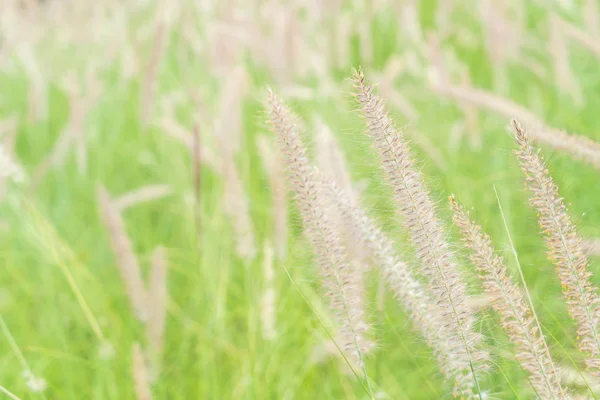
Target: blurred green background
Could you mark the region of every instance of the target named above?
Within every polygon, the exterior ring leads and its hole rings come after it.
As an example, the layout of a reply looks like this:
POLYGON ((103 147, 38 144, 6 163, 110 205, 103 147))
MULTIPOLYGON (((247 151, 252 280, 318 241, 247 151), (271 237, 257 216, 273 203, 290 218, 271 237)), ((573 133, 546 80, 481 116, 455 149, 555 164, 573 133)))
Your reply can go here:
MULTIPOLYGON (((362 203, 393 238, 408 262, 413 259, 397 217, 347 80, 352 68, 360 65, 388 103, 398 126, 403 126, 449 228, 448 195, 454 193, 503 251, 509 247, 493 188, 498 192, 529 288, 556 363, 570 370, 583 369, 554 267, 546 258, 534 211, 530 208, 506 128, 509 117, 476 99, 468 103, 448 95, 444 88, 476 88, 527 108, 547 125, 600 140, 597 111, 600 104, 600 17, 596 1, 361 1, 95 2, 0 2, 0 140, 28 177, 19 184, 4 178, 0 192, 0 385, 22 399, 135 399, 131 365, 132 343, 144 341, 144 327, 134 318, 99 209, 97 187, 102 184, 114 198, 146 185, 167 185, 170 194, 123 209, 122 218, 145 277, 149 275, 151 254, 157 246, 165 246, 168 260, 168 294, 166 326, 160 372, 151 386, 156 399, 363 399, 369 397, 337 356, 319 357, 319 347, 327 338, 321 322, 327 315, 310 248, 291 200, 287 254, 274 260, 275 338, 264 338, 261 325, 261 299, 267 287, 264 271, 265 250, 282 238, 275 238, 271 180, 256 138, 270 138, 263 103, 269 85, 300 115, 307 145, 315 151, 318 120, 327 125, 342 147, 354 182, 362 189, 362 203), (247 201, 256 258, 236 253, 238 214, 227 209, 242 210, 247 201), (184 142, 193 143, 195 125, 202 151, 199 193, 194 156, 184 142), (230 182, 232 167, 242 188, 230 182)), ((430 352, 390 294, 377 298, 378 276, 372 271, 368 276, 368 314, 377 346, 366 365, 378 399, 432 399, 452 397, 430 352)), ((600 236, 599 173, 594 167, 542 143, 542 152, 584 239, 600 236)), ((483 306, 478 327, 493 355, 494 368, 481 384, 490 399, 534 398, 494 312, 483 306)), ((592 257, 591 269, 598 284, 598 260, 592 257)), ((510 252, 506 251, 509 270, 516 271, 510 252)), ((473 277, 472 292, 479 293, 479 282, 473 277)), ((571 393, 587 393, 574 383, 571 393)))

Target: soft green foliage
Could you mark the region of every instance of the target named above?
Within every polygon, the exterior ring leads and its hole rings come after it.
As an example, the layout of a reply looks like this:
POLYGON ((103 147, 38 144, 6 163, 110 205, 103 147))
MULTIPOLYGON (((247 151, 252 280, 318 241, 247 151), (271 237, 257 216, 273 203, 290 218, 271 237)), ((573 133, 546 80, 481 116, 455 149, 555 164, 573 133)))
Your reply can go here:
MULTIPOLYGON (((276 320, 278 336, 273 342, 262 339, 260 321, 263 278, 262 252, 253 262, 237 258, 230 220, 223 212, 223 176, 203 167, 200 210, 194 209, 192 156, 185 147, 153 125, 143 128, 138 120, 141 77, 124 83, 111 68, 99 74, 105 90, 87 118, 88 171, 80 175, 72 150, 64 164, 52 169, 33 193, 26 185, 13 185, 0 206, 0 219, 8 224, 0 233, 0 315, 8 330, 0 330, 0 384, 23 399, 134 399, 131 369, 131 344, 145 340, 142 326, 133 316, 98 209, 96 186, 102 183, 113 196, 150 184, 169 183, 175 194, 125 210, 126 228, 148 278, 152 251, 164 245, 169 258, 167 322, 161 374, 152 388, 156 399, 368 399, 363 383, 348 373, 338 356, 314 364, 314 350, 326 339, 329 323, 308 240, 303 236, 298 214, 290 201, 289 250, 286 259, 275 261, 276 320), (46 392, 31 393, 22 372, 28 369, 48 382, 46 392), (9 331, 22 354, 26 367, 7 335, 9 331), (108 345, 115 348, 112 358, 102 354, 108 345), (200 222, 198 246, 196 212, 200 222)), ((449 228, 451 215, 444 199, 452 193, 468 208, 501 250, 509 246, 494 191, 496 186, 531 296, 557 365, 582 369, 584 359, 576 350, 575 329, 562 299, 558 278, 550 261, 546 259, 544 242, 525 192, 505 118, 484 110, 480 112, 481 149, 471 148, 466 137, 457 146, 451 143, 450 130, 462 116, 457 104, 429 89, 426 79, 407 75, 395 79, 393 87, 413 104, 420 116, 412 121, 396 113, 397 125, 404 126, 449 228)), ((599 59, 577 45, 570 46, 572 67, 585 101, 580 107, 558 92, 550 71, 550 56, 541 48, 533 55, 549 74, 542 80, 521 64, 510 62, 502 72, 506 87, 493 87, 494 72, 478 33, 481 28, 476 16, 458 13, 454 18, 469 29, 477 43, 466 49, 454 35, 443 41, 444 48, 453 49, 468 69, 474 86, 494 91, 532 110, 548 124, 600 140, 597 124, 600 95, 599 59)), ((396 20, 384 10, 373 18, 374 66, 364 65, 356 42, 346 68, 327 71, 335 77, 335 97, 288 101, 307 123, 306 143, 312 143, 310 124, 316 113, 331 127, 346 152, 354 181, 367 183, 362 203, 393 237, 411 262, 404 232, 399 231, 390 196, 352 98, 347 78, 353 65, 363 64, 366 74, 382 69, 391 55, 402 54, 403 45, 396 43, 396 20)), ((373 391, 394 399, 448 398, 451 387, 444 382, 430 351, 413 329, 396 300, 387 292, 381 305, 376 298, 379 277, 371 271, 367 279, 369 304, 367 310, 378 347, 365 363, 373 391)), ((277 87, 266 71, 249 60, 246 65, 252 81, 243 110, 243 140, 236 161, 249 201, 258 248, 274 240, 268 180, 254 139, 267 131, 263 101, 266 85, 277 87)), ((50 82, 48 119, 33 122, 28 119, 28 76, 18 67, 0 72, 0 119, 13 115, 19 120, 15 152, 30 175, 52 148, 68 117, 68 100, 57 82, 50 82)), ((574 221, 584 237, 600 237, 600 171, 551 148, 541 149, 574 221)), ((479 386, 496 399, 532 398, 533 394, 491 309, 483 308, 476 329, 485 335, 495 367, 479 386)), ((184 85, 197 85, 209 110, 215 109, 222 82, 206 73, 202 64, 182 66, 175 49, 181 40, 175 27, 158 75, 157 98, 184 85)), ((528 33, 544 43, 548 36, 538 21, 547 15, 550 7, 527 1, 528 33)), ((191 129, 198 108, 186 101, 176 109, 181 124, 191 129)), ((420 6, 423 29, 434 29, 435 1, 423 1, 420 6)), ((561 14, 576 25, 583 25, 579 6, 561 14)), ((600 283, 600 260, 591 258, 592 282, 600 283)), ((202 135, 210 136, 211 122, 201 122, 202 135)), ((515 274, 515 263, 507 251, 508 270, 515 274)), ((309 79, 302 83, 314 87, 320 83, 309 79)), ((473 270, 464 256, 463 267, 473 270)), ((475 293, 480 282, 473 279, 475 293)))

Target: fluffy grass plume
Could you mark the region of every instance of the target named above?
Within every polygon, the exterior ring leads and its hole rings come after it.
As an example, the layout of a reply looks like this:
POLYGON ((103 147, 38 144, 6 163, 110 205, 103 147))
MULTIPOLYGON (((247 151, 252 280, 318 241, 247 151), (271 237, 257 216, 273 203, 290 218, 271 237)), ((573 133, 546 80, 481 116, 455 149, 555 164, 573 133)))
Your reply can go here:
POLYGON ((104 187, 100 186, 97 189, 97 194, 100 207, 101 216, 108 232, 110 241, 116 260, 118 268, 135 316, 141 321, 146 321, 148 316, 146 301, 146 290, 142 277, 139 263, 134 251, 133 246, 127 234, 124 221, 118 210, 115 206, 111 197, 104 187))
POLYGON ((442 317, 452 337, 448 344, 453 346, 453 363, 451 372, 455 385, 455 394, 468 398, 474 398, 481 395, 476 373, 486 367, 488 355, 480 346, 481 336, 474 330, 475 316, 473 311, 467 304, 466 286, 460 273, 454 256, 445 238, 443 227, 436 214, 436 208, 425 187, 420 172, 415 166, 408 145, 401 132, 395 129, 393 122, 386 111, 382 100, 373 93, 373 87, 366 84, 364 75, 360 69, 354 72, 355 95, 361 107, 368 126, 368 132, 376 147, 388 181, 391 185, 397 206, 421 264, 421 272, 428 280, 430 292, 443 309, 442 317))
MULTIPOLYGON (((346 196, 352 197, 351 201, 359 196, 359 192, 353 183, 346 159, 337 139, 326 124, 319 120, 315 120, 315 162, 316 168, 327 175, 332 177, 336 185, 342 189, 346 196)), ((356 230, 356 226, 347 219, 342 216, 334 198, 333 201, 326 201, 327 213, 331 223, 334 224, 342 242, 348 253, 349 261, 360 267, 366 268, 367 264, 365 247, 355 245, 360 242, 360 233, 356 230)), ((319 186, 323 183, 319 178, 319 186)), ((316 172, 317 176, 321 174, 316 172)))
POLYGON ((531 134, 535 139, 551 147, 569 154, 573 157, 588 163, 600 170, 600 143, 582 135, 574 134, 550 127, 539 117, 526 108, 506 98, 488 91, 467 86, 455 86, 448 84, 435 84, 434 89, 443 96, 491 110, 508 118, 515 117, 526 125, 532 127, 531 134))
POLYGON ((447 379, 452 380, 454 349, 449 345, 443 322, 440 317, 443 313, 442 309, 429 294, 426 287, 415 277, 410 268, 401 258, 395 248, 393 243, 369 216, 363 208, 353 200, 351 196, 337 186, 335 182, 322 174, 318 174, 318 178, 327 194, 338 209, 343 219, 349 222, 353 227, 358 240, 355 244, 367 248, 395 297, 409 316, 415 328, 433 351, 447 379))
POLYGON ((527 132, 519 122, 513 119, 512 123, 518 148, 515 152, 521 168, 526 178, 526 187, 530 194, 530 204, 537 211, 539 224, 544 234, 548 250, 548 257, 555 265, 561 282, 564 296, 571 316, 576 322, 580 350, 587 354, 586 363, 593 376, 600 376, 600 300, 597 293, 597 289, 591 282, 591 273, 588 268, 588 261, 580 238, 563 201, 558 192, 558 188, 551 178, 543 159, 530 143, 527 132))
POLYGON ((295 195, 296 202, 300 210, 304 226, 317 257, 323 282, 329 293, 330 307, 338 323, 340 346, 349 360, 364 369, 364 360, 371 348, 371 343, 367 336, 369 328, 365 317, 362 293, 363 280, 361 273, 352 267, 347 259, 347 254, 329 220, 324 212, 323 203, 306 150, 294 125, 290 113, 271 91, 268 98, 269 121, 275 134, 278 138, 280 147, 287 169, 288 182, 295 195))
POLYGON ((470 252, 470 260, 477 268, 483 283, 484 290, 493 300, 493 307, 501 315, 502 325, 509 337, 516 347, 516 357, 523 369, 528 372, 530 376, 529 380, 538 396, 543 399, 565 399, 570 398, 561 386, 559 372, 555 366, 542 333, 532 310, 526 301, 522 291, 517 285, 512 282, 502 258, 495 253, 488 235, 483 232, 480 226, 473 223, 468 212, 451 196, 450 201, 453 212, 453 219, 456 226, 460 229, 465 246, 470 252))

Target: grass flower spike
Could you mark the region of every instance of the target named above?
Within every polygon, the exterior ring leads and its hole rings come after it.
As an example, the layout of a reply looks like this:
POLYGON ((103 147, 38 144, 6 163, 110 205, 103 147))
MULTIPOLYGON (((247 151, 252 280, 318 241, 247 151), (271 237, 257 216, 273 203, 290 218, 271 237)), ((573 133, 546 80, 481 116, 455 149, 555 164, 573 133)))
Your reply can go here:
POLYGON ((473 223, 468 212, 451 196, 450 201, 454 214, 453 219, 455 224, 461 231, 465 245, 470 251, 470 259, 479 271, 485 291, 493 300, 493 305, 496 311, 500 314, 503 327, 511 340, 517 348, 516 357, 523 369, 529 373, 531 383, 539 397, 543 399, 565 399, 569 398, 561 387, 559 374, 554 364, 541 331, 534 316, 534 312, 527 303, 521 289, 511 281, 501 257, 495 254, 489 236, 482 231, 481 227, 473 223))
POLYGON ((479 348, 480 336, 474 329, 475 315, 468 305, 466 288, 451 250, 446 240, 442 225, 436 215, 436 209, 422 181, 421 174, 415 166, 408 145, 401 132, 396 130, 393 122, 387 113, 382 100, 373 93, 373 87, 366 84, 363 72, 359 70, 354 73, 355 96, 361 107, 368 126, 368 131, 378 151, 382 165, 393 191, 396 203, 422 266, 421 272, 428 280, 430 290, 437 302, 444 308, 442 316, 452 339, 449 343, 453 346, 454 362, 452 373, 455 384, 456 394, 468 398, 480 397, 481 391, 478 384, 476 370, 486 366, 487 354, 479 348))
POLYGON ((565 205, 558 192, 558 187, 553 181, 542 158, 529 142, 527 131, 514 119, 512 123, 514 129, 516 141, 519 148, 516 153, 520 166, 526 177, 526 186, 530 193, 530 204, 537 212, 540 227, 544 233, 548 250, 548 257, 556 266, 570 314, 576 323, 580 350, 587 354, 586 364, 593 375, 600 376, 600 300, 598 296, 597 289, 591 282, 591 273, 588 269, 588 263, 581 239, 578 235, 576 228, 569 216, 565 205))
POLYGON ((306 151, 293 124, 291 115, 271 91, 268 98, 270 124, 279 141, 282 154, 288 168, 288 184, 294 192, 304 225, 317 256, 323 283, 329 292, 330 307, 339 325, 340 346, 350 361, 364 368, 364 359, 372 347, 367 337, 368 325, 365 320, 362 292, 362 274, 351 266, 347 259, 347 255, 336 232, 332 227, 324 210, 323 204, 306 151))

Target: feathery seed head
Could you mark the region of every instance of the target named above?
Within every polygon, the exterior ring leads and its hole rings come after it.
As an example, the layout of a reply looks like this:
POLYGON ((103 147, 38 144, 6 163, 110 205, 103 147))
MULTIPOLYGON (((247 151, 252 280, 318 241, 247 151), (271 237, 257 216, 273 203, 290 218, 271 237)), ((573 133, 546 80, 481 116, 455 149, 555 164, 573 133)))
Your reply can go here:
POLYGON ((482 231, 481 227, 471 221, 469 212, 456 202, 454 196, 450 196, 450 202, 453 213, 453 220, 455 224, 461 231, 464 244, 470 251, 470 259, 479 271, 485 291, 493 300, 493 305, 496 311, 500 314, 503 327, 511 340, 517 348, 516 357, 523 369, 529 373, 530 377, 529 381, 540 396, 545 399, 564 399, 568 398, 560 383, 560 376, 554 364, 534 313, 527 303, 521 289, 513 283, 508 275, 507 270, 501 257, 495 254, 489 236, 482 231))
POLYGON ((558 187, 553 181, 542 158, 529 142, 527 131, 514 119, 512 123, 518 148, 515 152, 522 170, 525 176, 526 186, 530 193, 530 205, 537 211, 539 224, 545 236, 549 258, 556 266, 570 314, 576 323, 580 350, 587 354, 586 364, 593 375, 600 376, 600 300, 596 288, 590 281, 591 273, 588 269, 588 263, 582 243, 575 226, 571 221, 564 203, 558 192, 558 187))
MULTIPOLYGON (((428 293, 423 284, 414 277, 410 269, 401 259, 396 251, 392 242, 379 228, 363 209, 357 203, 355 198, 339 188, 333 180, 329 179, 322 174, 316 172, 317 178, 326 194, 338 209, 343 219, 349 222, 357 233, 359 239, 357 243, 366 248, 371 254, 390 288, 411 319, 415 327, 419 331, 433 351, 443 371, 452 371, 454 367, 454 360, 456 347, 446 333, 443 316, 444 311, 428 293)), ((449 378, 454 379, 450 374, 449 378)))
POLYGON ((113 201, 109 194, 104 187, 99 186, 97 191, 101 214, 102 219, 108 231, 112 248, 116 258, 118 267, 135 315, 140 321, 146 321, 148 315, 148 311, 146 307, 146 292, 144 283, 142 279, 139 263, 133 249, 133 246, 127 234, 124 221, 119 211, 115 206, 113 201))
POLYGON ((330 307, 339 325, 340 348, 344 351, 350 361, 364 369, 364 358, 371 348, 371 344, 367 337, 368 325, 365 320, 362 294, 363 290, 362 272, 353 267, 348 261, 346 250, 343 246, 336 231, 325 210, 322 194, 318 190, 312 167, 307 156, 307 152, 292 122, 291 114, 269 89, 268 101, 269 105, 269 121, 279 140, 281 150, 285 161, 290 188, 294 191, 306 232, 312 243, 314 251, 317 256, 323 283, 329 293, 330 307))
POLYGON ((354 72, 355 95, 360 105, 367 124, 369 134, 373 140, 405 225, 422 266, 422 273, 428 279, 429 287, 443 313, 442 317, 447 329, 454 356, 449 373, 454 381, 456 392, 463 397, 470 398, 476 397, 475 391, 480 392, 476 376, 473 372, 477 369, 487 367, 488 354, 479 348, 481 337, 473 328, 475 317, 474 312, 468 306, 467 301, 466 286, 458 269, 454 256, 445 238, 443 227, 437 216, 437 210, 425 186, 420 172, 416 167, 407 142, 400 131, 396 130, 383 102, 373 91, 373 87, 366 85, 364 75, 360 69, 354 72))

